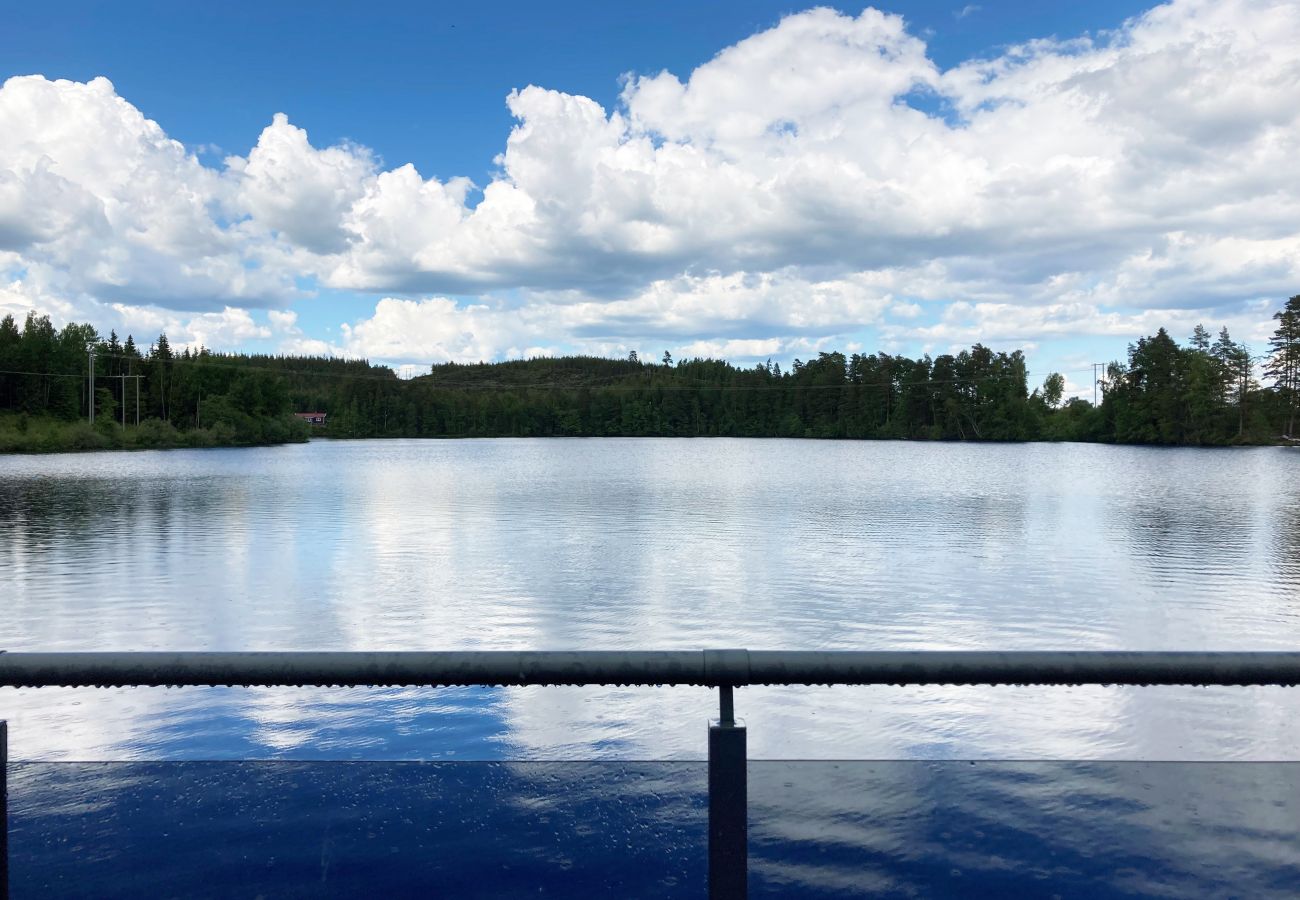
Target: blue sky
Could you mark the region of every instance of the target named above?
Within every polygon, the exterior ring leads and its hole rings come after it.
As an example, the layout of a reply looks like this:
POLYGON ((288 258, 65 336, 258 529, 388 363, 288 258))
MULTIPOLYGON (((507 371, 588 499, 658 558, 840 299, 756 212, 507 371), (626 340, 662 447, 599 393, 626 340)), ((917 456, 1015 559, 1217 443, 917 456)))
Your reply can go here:
POLYGON ((894 3, 879 18, 854 4, 821 13, 777 3, 497 4, 466 8, 413 3, 212 5, 82 2, 11 9, 0 35, 0 76, 44 76, 9 82, 0 94, 0 168, 14 196, 0 211, 0 304, 147 333, 156 327, 214 347, 352 353, 403 363, 541 352, 694 353, 785 359, 835 348, 940 353, 974 340, 1028 348, 1033 370, 1066 369, 1076 390, 1091 392, 1085 362, 1120 357, 1128 341, 1164 323, 1180 338, 1198 320, 1255 340, 1298 270, 1293 197, 1268 156, 1296 143, 1295 90, 1284 78, 1295 11, 1263 0, 1188 1, 1155 9, 1143 4, 894 3), (1225 88, 1194 95, 1182 89, 1205 81, 1225 88), (1208 93, 1237 98, 1227 112, 1208 93))
MULTIPOLYGON (((623 73, 689 72, 723 48, 774 25, 786 14, 818 4, 753 2, 549 3, 438 4, 409 2, 264 3, 254 10, 238 5, 79 1, 51 6, 31 3, 8 10, 0 41, 4 75, 31 74, 82 81, 107 75, 120 93, 185 144, 244 154, 275 112, 285 112, 321 146, 352 139, 373 149, 390 165, 413 162, 424 176, 486 178, 513 122, 503 100, 511 90, 531 84, 588 96, 610 109, 617 101, 623 73)), ((912 32, 925 35, 932 60, 945 67, 1030 39, 1112 29, 1147 5, 1109 0, 1085 4, 910 2, 880 6, 905 17, 912 32)), ((855 15, 863 5, 829 5, 855 15)))

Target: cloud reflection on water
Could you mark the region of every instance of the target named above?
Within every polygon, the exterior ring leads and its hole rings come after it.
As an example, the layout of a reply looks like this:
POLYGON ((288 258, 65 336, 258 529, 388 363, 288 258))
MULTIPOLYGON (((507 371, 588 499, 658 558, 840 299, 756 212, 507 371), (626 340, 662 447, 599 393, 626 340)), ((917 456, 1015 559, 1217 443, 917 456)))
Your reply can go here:
MULTIPOLYGON (((328 442, 259 450, 3 457, 0 469, 0 582, 7 586, 0 645, 10 649, 448 649, 699 648, 1294 649, 1300 639, 1300 538, 1296 537, 1300 456, 1283 448, 1214 452, 1061 445, 983 446, 799 441, 501 440, 328 442)), ((17 758, 99 758, 272 756, 406 758, 699 758, 716 698, 702 689, 527 689, 7 691, 0 698, 17 758)), ((828 758, 928 757, 1287 758, 1300 743, 1300 700, 1282 689, 750 688, 737 695, 754 756, 828 758)))

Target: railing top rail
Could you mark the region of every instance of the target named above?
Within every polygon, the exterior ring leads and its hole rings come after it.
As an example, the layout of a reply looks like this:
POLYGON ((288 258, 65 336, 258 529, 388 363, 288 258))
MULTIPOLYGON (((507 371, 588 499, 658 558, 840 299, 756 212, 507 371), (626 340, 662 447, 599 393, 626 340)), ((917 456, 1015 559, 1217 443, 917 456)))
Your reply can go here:
POLYGON ((408 652, 0 652, 0 687, 97 686, 360 686, 651 685, 739 686, 750 685, 1300 685, 1300 652, 1032 651, 801 651, 697 650, 693 651, 456 651, 408 652))

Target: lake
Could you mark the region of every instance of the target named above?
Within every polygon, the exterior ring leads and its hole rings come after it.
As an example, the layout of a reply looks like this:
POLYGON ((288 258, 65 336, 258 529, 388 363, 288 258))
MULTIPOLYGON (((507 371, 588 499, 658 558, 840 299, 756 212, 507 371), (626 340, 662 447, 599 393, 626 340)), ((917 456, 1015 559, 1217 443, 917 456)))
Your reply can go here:
MULTIPOLYGON (((780 440, 500 439, 476 441, 319 441, 275 448, 0 457, 1 649, 26 650, 690 649, 1294 649, 1300 645, 1300 453, 1287 448, 1207 450, 1068 445, 981 445, 780 440)), ((539 688, 394 690, 155 689, 18 691, 3 698, 18 759, 285 758, 446 759, 699 758, 715 700, 706 689, 539 688)), ((736 709, 749 723, 751 756, 774 758, 1280 759, 1300 747, 1300 691, 1273 689, 840 688, 742 689, 736 709)))
MULTIPOLYGON (((0 457, 0 648, 12 650, 780 649, 1066 649, 1293 650, 1300 646, 1300 452, 1287 448, 1208 450, 1066 445, 984 445, 778 440, 503 439, 476 441, 322 441, 277 448, 0 457)), ((1034 815, 1086 858, 1092 840, 1048 820, 1068 808, 1028 802, 1062 783, 1150 837, 1185 804, 1188 784, 1204 792, 1197 817, 1241 812, 1257 831, 1246 841, 1236 820, 1207 824, 1197 839, 1220 848, 1189 870, 1185 829, 1140 859, 1165 859, 1186 888, 1258 858, 1261 896, 1299 875, 1293 841, 1300 828, 1294 767, 1222 766, 1223 761, 1295 760, 1300 742, 1300 691, 1278 688, 750 688, 736 694, 754 760, 904 760, 881 769, 753 769, 755 834, 822 834, 801 816, 846 822, 859 796, 877 797, 903 773, 909 791, 884 791, 896 823, 848 840, 855 852, 889 854, 921 810, 952 802, 974 776, 951 760, 986 760, 979 784, 994 797, 970 821, 1000 809, 1002 825, 1034 815), (1106 769, 1052 769, 1052 760, 1129 761, 1106 769), (820 785, 796 803, 786 797, 802 776, 820 785), (1184 760, 1183 768, 1140 767, 1153 760, 1184 760)), ((153 760, 373 760, 393 767, 355 777, 385 783, 506 778, 490 761, 681 761, 655 793, 686 831, 654 845, 670 855, 641 864, 689 881, 697 846, 699 765, 717 698, 705 688, 535 688, 495 689, 161 689, 0 691, 14 759, 33 873, 39 871, 39 796, 86 796, 65 760, 115 761, 120 774, 153 760), (477 769, 399 768, 407 761, 485 760, 477 769)), ((818 846, 816 860, 771 857, 766 884, 843 887, 826 847, 843 849, 843 834, 818 846)), ((913 841, 936 850, 933 864, 897 883, 947 893, 953 873, 979 867, 955 861, 948 834, 960 812, 913 841)), ((1000 842, 997 859, 1015 856, 1061 862, 1059 840, 1026 843, 1023 835, 1000 842)), ((518 796, 583 777, 508 769, 518 796)), ((156 798, 126 794, 147 822, 159 821, 156 798)), ((320 774, 266 776, 286 793, 320 774)), ((1128 882, 1110 882, 1115 896, 1147 896, 1128 882)), ((1130 850, 1141 843, 1112 829, 1108 835, 1130 850)))

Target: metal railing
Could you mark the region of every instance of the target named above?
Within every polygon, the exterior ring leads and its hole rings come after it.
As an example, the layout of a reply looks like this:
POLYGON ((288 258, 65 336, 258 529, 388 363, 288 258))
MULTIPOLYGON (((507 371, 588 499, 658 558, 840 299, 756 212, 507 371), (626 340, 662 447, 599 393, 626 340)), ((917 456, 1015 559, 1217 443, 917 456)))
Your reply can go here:
MULTIPOLYGON (((710 898, 743 898, 747 889, 747 816, 746 729, 734 720, 734 688, 755 685, 1275 685, 1300 685, 1300 652, 826 651, 753 651, 738 649, 691 651, 251 652, 102 652, 80 653, 0 652, 0 687, 257 686, 690 685, 718 688, 720 716, 708 731, 708 877, 710 898)), ((7 748, 5 724, 0 720, 0 900, 8 897, 7 811, 7 748)))

